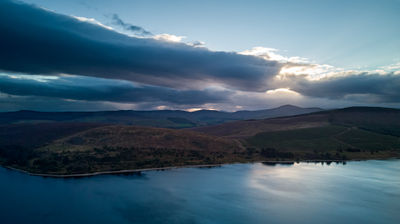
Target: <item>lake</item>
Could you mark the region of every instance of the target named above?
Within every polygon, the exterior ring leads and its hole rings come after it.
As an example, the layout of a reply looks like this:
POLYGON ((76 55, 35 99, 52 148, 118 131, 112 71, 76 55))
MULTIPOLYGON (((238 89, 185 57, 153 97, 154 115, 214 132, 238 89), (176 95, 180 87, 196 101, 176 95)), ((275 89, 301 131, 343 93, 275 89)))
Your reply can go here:
POLYGON ((185 168, 162 171, 153 171, 143 172, 139 175, 106 175, 82 178, 70 178, 64 179, 37 177, 6 169, 0 167, 0 224, 15 223, 180 223, 358 223, 400 223, 400 160, 372 161, 348 161, 346 165, 333 163, 329 165, 325 164, 303 163, 291 165, 237 164, 211 168, 185 168))

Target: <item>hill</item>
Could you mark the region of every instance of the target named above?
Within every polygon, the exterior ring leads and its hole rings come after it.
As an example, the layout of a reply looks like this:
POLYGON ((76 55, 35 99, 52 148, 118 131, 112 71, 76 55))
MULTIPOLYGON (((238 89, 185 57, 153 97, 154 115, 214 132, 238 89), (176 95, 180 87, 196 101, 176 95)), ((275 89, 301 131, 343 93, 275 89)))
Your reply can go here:
POLYGON ((232 113, 232 117, 239 120, 256 119, 262 119, 278 117, 289 116, 304 114, 322 111, 322 110, 323 109, 314 107, 315 108, 303 108, 291 105, 284 105, 279 107, 271 109, 254 111, 239 111, 232 113))
POLYGON ((315 108, 303 108, 287 105, 278 108, 255 111, 247 111, 229 112, 206 110, 191 112, 175 110, 138 111, 125 110, 127 111, 110 111, 88 112, 46 112, 28 111, 6 112, 0 113, 0 124, 38 123, 51 122, 63 122, 98 123, 119 124, 154 127, 175 128, 185 128, 203 126, 222 123, 230 121, 249 119, 258 119, 301 114, 319 111, 323 109, 315 108))
MULTIPOLYGON (((194 165, 257 161, 292 161, 296 160, 341 161, 351 159, 372 159, 400 157, 400 110, 384 108, 360 107, 347 108, 292 116, 254 120, 234 121, 212 126, 183 129, 171 129, 102 123, 67 122, 4 124, 0 126, 0 164, 38 173, 55 174, 77 174, 104 171, 190 165, 194 165)), ((216 111, 199 111, 200 114, 215 117, 216 111)))
POLYGON ((400 110, 387 108, 365 107, 353 107, 294 116, 260 120, 252 120, 233 122, 207 127, 194 128, 193 130, 217 136, 236 139, 240 139, 246 147, 250 148, 254 151, 259 152, 266 149, 281 152, 291 152, 296 157, 306 159, 337 159, 344 158, 348 159, 353 158, 361 159, 368 158, 381 158, 400 155, 400 110))
POLYGON ((98 127, 104 126, 107 124, 93 123, 61 123, 51 123, 29 124, 1 125, 0 126, 0 148, 34 148, 50 143, 55 140, 66 136, 74 134, 78 132, 98 127))
POLYGON ((227 123, 211 126, 195 128, 193 130, 218 136, 231 137, 248 137, 261 132, 278 131, 327 126, 328 125, 353 126, 385 134, 400 136, 400 110, 398 109, 371 107, 350 107, 348 108, 331 110, 312 113, 294 116, 282 117, 269 119, 253 120, 255 119, 227 123))
POLYGON ((54 140, 49 143, 44 141, 41 146, 6 149, 0 147, 0 161, 3 165, 10 166, 36 173, 57 174, 71 174, 118 170, 159 167, 191 165, 223 163, 238 161, 234 154, 244 150, 238 142, 234 140, 211 136, 195 132, 157 128, 126 126, 101 126, 82 131, 78 131, 71 135, 54 140))

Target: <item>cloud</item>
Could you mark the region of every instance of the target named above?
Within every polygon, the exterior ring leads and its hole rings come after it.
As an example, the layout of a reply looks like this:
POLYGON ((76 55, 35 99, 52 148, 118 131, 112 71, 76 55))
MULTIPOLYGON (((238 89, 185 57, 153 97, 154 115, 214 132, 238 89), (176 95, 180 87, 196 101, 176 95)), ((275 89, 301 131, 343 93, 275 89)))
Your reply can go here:
POLYGON ((399 67, 400 63, 384 66, 377 70, 368 71, 356 70, 347 70, 324 64, 311 63, 307 59, 299 57, 287 57, 277 54, 278 50, 271 48, 256 47, 249 50, 241 52, 241 54, 252 55, 267 59, 279 61, 283 64, 279 74, 275 78, 269 82, 270 89, 265 93, 279 93, 279 97, 286 93, 291 92, 294 94, 310 97, 317 102, 316 98, 322 99, 339 100, 343 105, 343 100, 354 103, 378 104, 380 103, 385 104, 400 103, 400 76, 399 67))
POLYGON ((279 61, 283 63, 296 63, 300 64, 310 63, 308 59, 307 58, 297 57, 287 57, 277 53, 279 50, 274 48, 258 47, 254 47, 254 48, 240 52, 240 54, 247 55, 251 55, 263 58, 266 60, 270 60, 279 61))
POLYGON ((178 42, 176 43, 182 42, 183 39, 187 37, 183 36, 178 36, 170 34, 158 34, 153 36, 154 39, 159 40, 170 42, 178 42))
POLYGON ((85 22, 91 23, 102 27, 110 30, 113 30, 113 28, 109 26, 107 26, 101 23, 93 18, 82 17, 78 16, 71 16, 73 17, 80 21, 85 22))
POLYGON ((148 36, 152 35, 152 33, 139 26, 133 25, 125 22, 121 19, 120 18, 117 14, 113 14, 112 17, 113 24, 117 25, 128 31, 135 33, 137 35, 144 36, 148 36))
POLYGON ((205 47, 205 42, 201 41, 195 41, 187 43, 188 44, 195 47, 205 47))
POLYGON ((18 96, 30 96, 49 97, 73 100, 98 101, 104 101, 120 103, 135 103, 154 102, 181 105, 200 105, 208 103, 215 103, 227 101, 231 92, 226 90, 207 89, 203 90, 177 90, 169 88, 155 86, 141 85, 136 85, 130 82, 116 80, 112 81, 106 79, 77 76, 60 76, 62 77, 23 75, 0 75, 0 92, 18 96))
POLYGON ((58 14, 28 5, 7 0, 2 0, 0 6, 0 69, 31 74, 54 75, 61 73, 132 81, 138 83, 181 89, 202 89, 212 85, 219 85, 231 89, 237 89, 249 91, 264 91, 268 89, 268 80, 278 74, 281 67, 280 63, 263 59, 255 56, 242 55, 232 52, 216 52, 203 48, 190 46, 186 44, 161 41, 150 38, 141 38, 131 37, 105 28, 92 23, 78 20, 72 17, 58 14))
POLYGON ((395 71, 397 71, 398 74, 400 74, 399 72, 400 68, 400 62, 395 63, 387 66, 380 67, 384 70, 395 71))
MULTIPOLYGON (((399 63, 393 64, 388 66, 384 66, 377 70, 368 71, 356 70, 347 70, 329 65, 313 63, 304 58, 298 57, 287 57, 277 54, 278 50, 272 48, 256 47, 249 50, 244 51, 240 54, 251 55, 267 59, 279 61, 283 64, 280 72, 274 79, 270 80, 269 85, 271 89, 266 91, 267 94, 274 94, 274 98, 280 98, 283 100, 301 100, 304 104, 308 100, 314 101, 316 106, 323 99, 329 99, 335 106, 352 104, 357 105, 362 104, 373 105, 382 104, 380 105, 400 104, 400 80, 399 63), (291 97, 284 97, 285 94, 291 97), (305 97, 309 97, 306 101, 305 97)), ((257 93, 251 93, 256 96, 253 98, 264 99, 266 97, 257 93)), ((270 98, 269 101, 275 101, 270 98)), ((247 92, 246 95, 251 95, 247 92)))
MULTIPOLYGON (((95 111, 114 110, 125 109, 120 107, 120 106, 113 103, 103 102, 96 102, 84 101, 70 100, 48 97, 26 96, 16 96, 5 94, 0 93, 0 112, 9 111, 27 110, 46 111, 95 111)), ((135 109, 134 105, 131 107, 126 109, 131 109, 135 109)))
POLYGON ((386 74, 366 72, 353 72, 347 73, 340 73, 316 80, 311 80, 304 76, 297 76, 285 77, 287 78, 282 85, 289 86, 290 89, 299 93, 305 96, 333 99, 341 99, 369 103, 399 103, 400 95, 400 75, 390 72, 386 74))

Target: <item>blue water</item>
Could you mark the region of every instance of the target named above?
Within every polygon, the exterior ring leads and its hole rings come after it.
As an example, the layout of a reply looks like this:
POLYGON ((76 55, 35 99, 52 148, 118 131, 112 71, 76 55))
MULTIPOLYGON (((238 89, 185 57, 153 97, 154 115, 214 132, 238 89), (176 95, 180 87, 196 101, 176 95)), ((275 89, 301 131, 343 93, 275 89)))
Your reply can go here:
POLYGON ((349 162, 345 165, 337 164, 326 165, 301 163, 293 165, 285 165, 267 166, 260 163, 227 165, 215 168, 189 168, 144 172, 140 175, 108 175, 85 178, 69 179, 59 179, 30 176, 16 171, 0 168, 0 224, 15 223, 180 223, 358 223, 400 223, 400 160, 372 161, 349 162))

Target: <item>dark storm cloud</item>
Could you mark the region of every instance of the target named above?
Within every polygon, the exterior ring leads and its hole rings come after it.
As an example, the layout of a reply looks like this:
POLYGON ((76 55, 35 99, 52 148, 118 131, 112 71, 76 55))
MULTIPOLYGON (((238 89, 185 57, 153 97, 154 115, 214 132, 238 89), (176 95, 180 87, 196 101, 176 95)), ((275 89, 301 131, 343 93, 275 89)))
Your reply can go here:
POLYGON ((152 33, 139 26, 134 25, 124 22, 117 14, 113 14, 112 17, 113 24, 117 25, 128 31, 130 31, 138 35, 145 36, 153 35, 152 34, 152 33))
POLYGON ((180 43, 173 43, 146 38, 140 38, 130 37, 91 23, 80 21, 72 17, 62 15, 32 6, 7 0, 1 0, 0 5, 0 69, 7 71, 14 71, 32 74, 56 74, 63 73, 133 81, 140 83, 178 88, 201 88, 212 83, 220 84, 232 89, 238 89, 248 91, 265 91, 269 79, 279 72, 281 65, 275 61, 268 61, 257 57, 241 55, 233 52, 215 52, 202 48, 198 48, 180 43))
POLYGON ((35 76, 14 76, 14 78, 6 75, 0 75, 0 92, 20 96, 31 96, 50 97, 66 99, 92 101, 105 101, 121 103, 156 102, 164 102, 168 104, 187 105, 201 105, 207 103, 214 103, 226 101, 231 93, 229 91, 205 90, 177 90, 169 88, 153 86, 138 86, 126 81, 112 81, 104 79, 74 76, 64 76, 54 79, 42 78, 35 76))
POLYGON ((355 74, 341 76, 339 73, 337 76, 313 81, 306 79, 303 77, 291 77, 287 85, 291 86, 291 89, 303 95, 307 96, 334 99, 350 99, 358 101, 363 101, 369 103, 383 102, 384 103, 398 103, 400 98, 400 75, 392 73, 382 75, 382 74, 359 73, 355 74))
POLYGON ((46 111, 96 111, 113 110, 117 110, 122 109, 114 105, 103 102, 98 102, 78 101, 74 100, 74 101, 57 98, 47 97, 25 96, 17 96, 2 94, 0 94, 0 112, 9 111, 27 110, 46 111))

